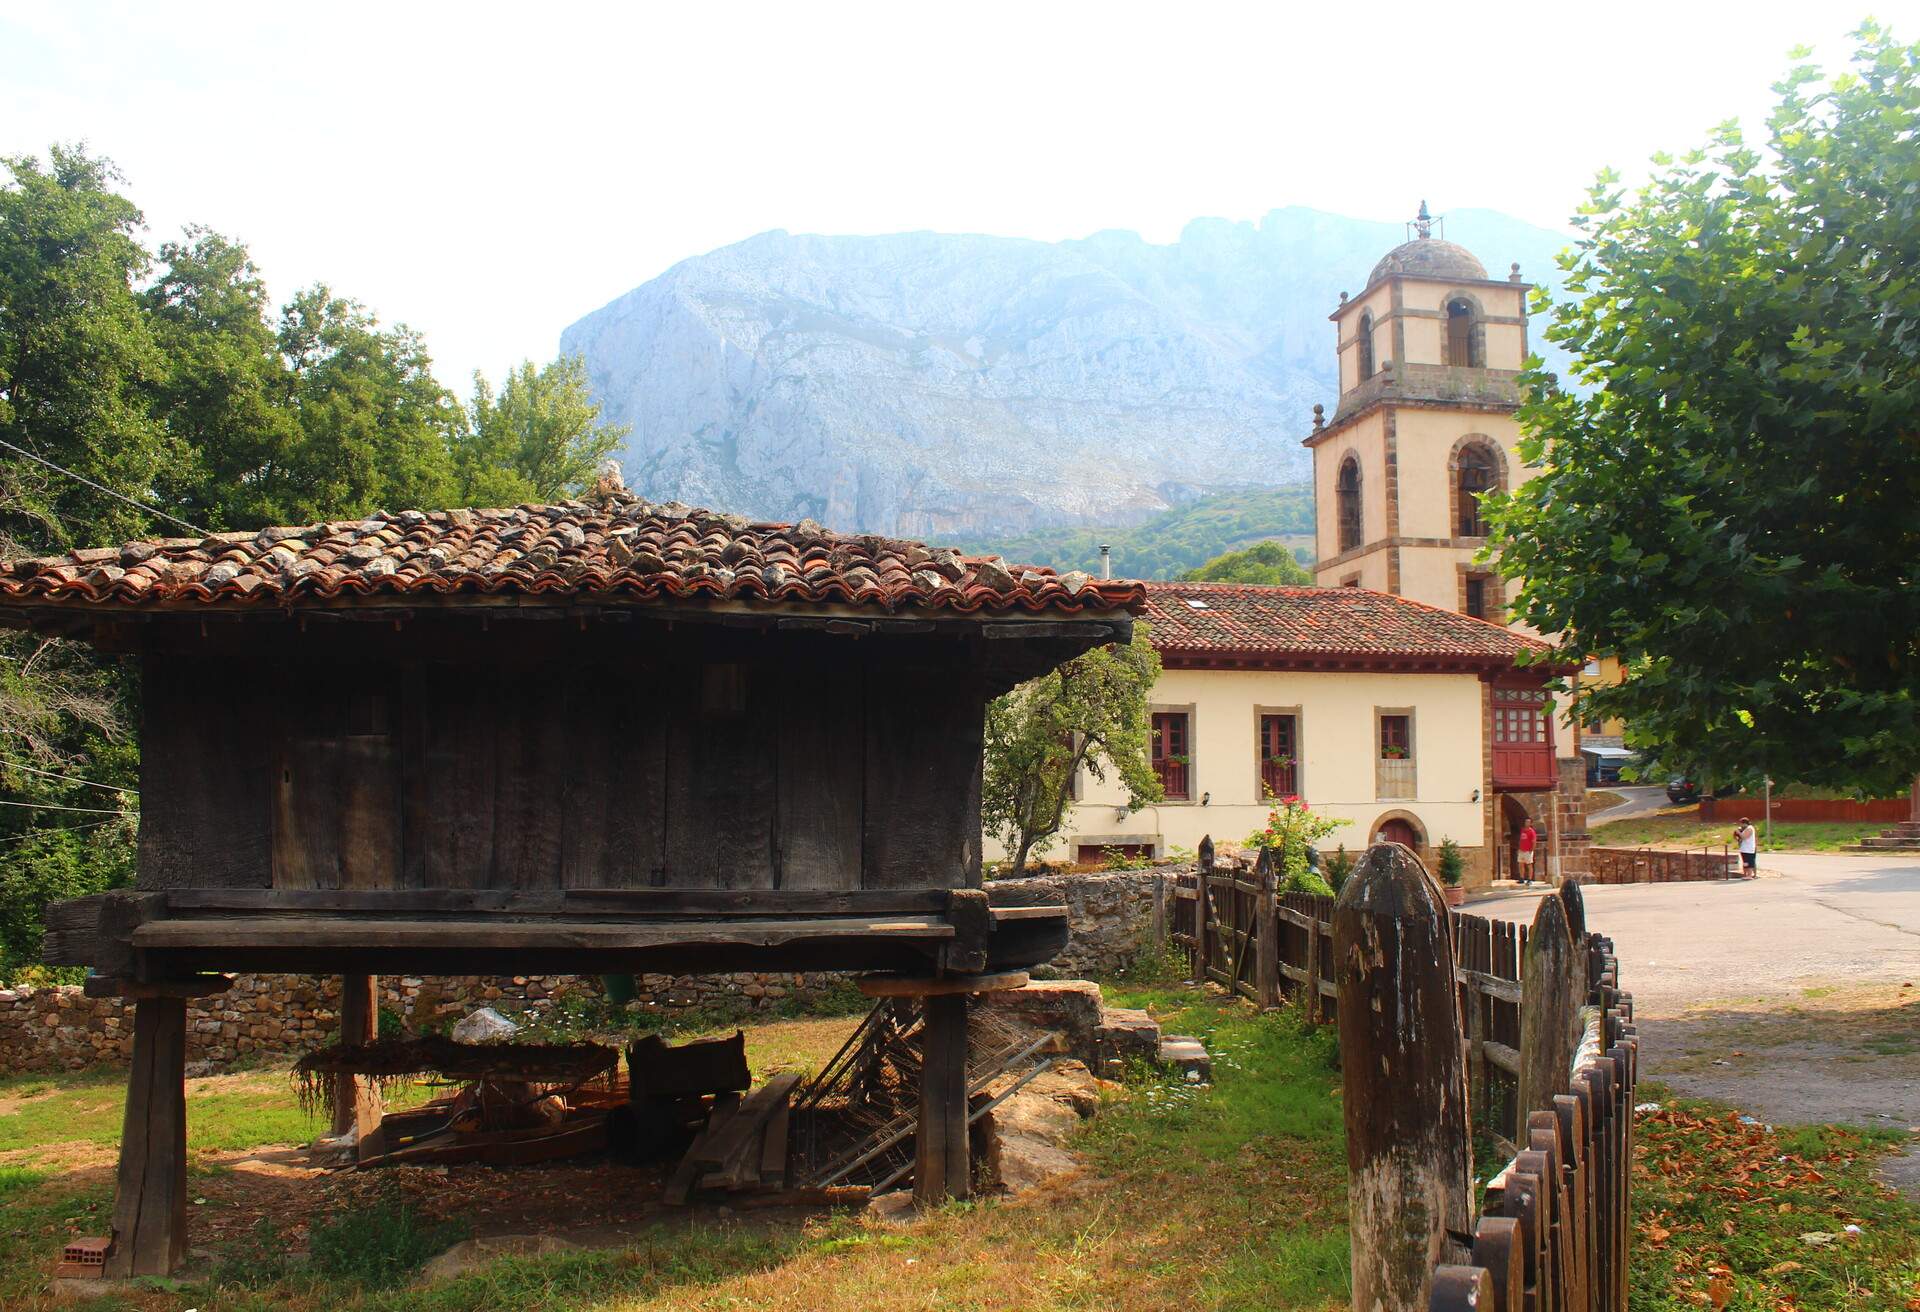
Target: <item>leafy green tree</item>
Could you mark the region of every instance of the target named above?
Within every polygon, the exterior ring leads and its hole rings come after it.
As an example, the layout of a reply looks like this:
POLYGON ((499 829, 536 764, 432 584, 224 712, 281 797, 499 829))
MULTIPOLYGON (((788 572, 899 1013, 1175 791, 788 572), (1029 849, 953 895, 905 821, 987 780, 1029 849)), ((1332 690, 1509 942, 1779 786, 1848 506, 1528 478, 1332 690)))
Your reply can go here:
POLYGON ((182 457, 160 484, 187 520, 218 529, 243 528, 276 521, 316 519, 328 511, 300 494, 292 458, 302 445, 298 415, 290 403, 293 379, 270 319, 271 309, 264 283, 246 248, 204 228, 189 228, 186 241, 161 245, 162 272, 140 296, 166 367, 154 390, 154 407, 182 457))
MULTIPOLYGON (((163 365, 133 287, 149 268, 149 257, 136 236, 143 220, 136 206, 112 189, 121 179, 110 163, 76 148, 55 146, 46 165, 29 156, 0 160, 6 178, 0 188, 0 440, 121 493, 144 493, 174 458, 161 427, 152 417, 148 387, 163 365)), ((150 528, 150 519, 135 508, 72 477, 33 483, 14 483, 4 530, 26 549, 115 542, 150 528)), ((0 448, 9 464, 29 463, 15 451, 0 448)))
POLYGON ((1564 635, 1572 657, 1619 654, 1629 673, 1619 686, 1588 690, 1584 714, 1625 719, 1635 744, 1733 780, 1763 769, 1779 779, 1884 793, 1904 789, 1920 765, 1920 585, 1920 277, 1920 47, 1901 46, 1871 23, 1858 32, 1852 73, 1828 78, 1804 63, 1779 83, 1764 150, 1749 146, 1735 124, 1720 127, 1708 149, 1658 163, 1653 180, 1630 197, 1603 173, 1578 221, 1583 235, 1562 260, 1571 299, 1552 307, 1547 337, 1568 349, 1586 391, 1561 390, 1538 371, 1528 375, 1523 456, 1543 469, 1492 511, 1501 571, 1522 581, 1517 616, 1540 631, 1564 635))
POLYGON ((469 429, 456 446, 455 462, 462 500, 468 504, 509 505, 525 501, 551 501, 590 485, 601 462, 619 448, 631 427, 599 422, 600 406, 592 400, 583 359, 576 356, 560 358, 541 369, 526 361, 509 372, 496 395, 485 379, 476 373, 469 429))
POLYGON ((1131 643, 1093 649, 1040 678, 1029 681, 991 703, 987 710, 982 808, 984 826, 1012 855, 1011 873, 1024 875, 1029 856, 1043 853, 1058 835, 1070 806, 1075 773, 1084 767, 1094 779, 1105 781, 1109 769, 1117 774, 1134 808, 1160 800, 1163 792, 1149 762, 1149 693, 1161 670, 1160 660, 1147 640, 1146 625, 1137 623, 1131 643))
POLYGON ((1222 554, 1179 577, 1185 582, 1224 582, 1276 586, 1312 586, 1312 577, 1289 549, 1277 542, 1265 541, 1246 548, 1222 554))
POLYGON ((453 454, 466 420, 460 403, 432 375, 430 358, 419 335, 404 326, 384 328, 366 308, 319 285, 299 292, 282 311, 277 342, 290 370, 290 401, 299 434, 286 459, 288 477, 272 514, 283 522, 297 522, 318 515, 349 517, 378 509, 429 508, 454 504, 458 500, 453 454))

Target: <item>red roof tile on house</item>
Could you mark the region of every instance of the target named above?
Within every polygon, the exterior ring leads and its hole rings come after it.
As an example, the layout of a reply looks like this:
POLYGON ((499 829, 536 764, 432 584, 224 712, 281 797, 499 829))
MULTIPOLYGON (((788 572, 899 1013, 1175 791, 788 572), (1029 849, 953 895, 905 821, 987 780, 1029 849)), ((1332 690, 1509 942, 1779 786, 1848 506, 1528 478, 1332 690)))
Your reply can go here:
POLYGON ((1147 583, 1144 619, 1150 626, 1150 642, 1167 662, 1223 660, 1252 665, 1338 659, 1431 661, 1480 667, 1509 664, 1524 652, 1550 653, 1551 645, 1499 625, 1401 597, 1357 588, 1278 587, 1219 583, 1147 583))
POLYGON ((1145 593, 1139 583, 1018 565, 901 539, 831 533, 809 520, 796 525, 763 523, 671 502, 655 505, 617 487, 589 499, 505 509, 381 512, 362 519, 149 541, 0 564, 0 606, 59 604, 108 608, 286 607, 396 597, 422 602, 468 594, 593 595, 610 601, 742 600, 960 612, 1072 612, 1138 607, 1145 593))

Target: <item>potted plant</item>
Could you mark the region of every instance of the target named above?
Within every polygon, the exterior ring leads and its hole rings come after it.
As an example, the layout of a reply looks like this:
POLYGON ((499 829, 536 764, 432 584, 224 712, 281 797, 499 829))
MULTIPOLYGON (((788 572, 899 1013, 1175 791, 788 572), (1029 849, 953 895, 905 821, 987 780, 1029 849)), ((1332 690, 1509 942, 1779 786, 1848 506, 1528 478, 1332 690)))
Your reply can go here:
POLYGON ((1382 759, 1397 761, 1406 759, 1407 751, 1405 747, 1398 745, 1386 745, 1381 750, 1382 759))
POLYGON ((1465 892, 1461 882, 1464 871, 1464 861, 1458 843, 1450 837, 1442 841, 1438 853, 1438 872, 1447 905, 1456 907, 1464 904, 1465 892))

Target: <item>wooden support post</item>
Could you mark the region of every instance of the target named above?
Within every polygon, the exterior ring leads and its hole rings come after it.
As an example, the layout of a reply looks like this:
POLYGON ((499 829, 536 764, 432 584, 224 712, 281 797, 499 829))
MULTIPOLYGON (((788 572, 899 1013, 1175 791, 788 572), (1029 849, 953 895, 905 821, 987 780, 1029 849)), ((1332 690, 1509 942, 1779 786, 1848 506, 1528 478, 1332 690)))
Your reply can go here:
POLYGON ((149 997, 134 1003, 134 1043, 120 1152, 112 1226, 114 1239, 104 1269, 108 1277, 167 1276, 184 1260, 187 1248, 186 1134, 185 1093, 186 999, 178 997, 149 997))
POLYGON ((1208 977, 1207 973, 1211 963, 1210 928, 1209 924, 1211 900, 1210 878, 1214 869, 1214 847, 1210 836, 1204 836, 1200 844, 1197 863, 1198 895, 1195 905, 1195 924, 1196 956, 1192 982, 1204 986, 1208 977))
POLYGON ((1163 872, 1154 876, 1151 927, 1151 942, 1156 952, 1164 951, 1168 936, 1167 907, 1168 896, 1167 877, 1163 872))
MULTIPOLYGON (((357 1141, 365 1139, 377 1127, 382 1115, 381 1099, 373 1084, 347 1072, 336 1075, 333 1118, 330 1132, 336 1136, 353 1133, 357 1141)), ((340 1041, 343 1045, 364 1046, 376 1041, 378 1029, 377 1008, 377 977, 368 975, 347 975, 342 977, 339 1009, 340 1041)))
POLYGON ((1306 945, 1305 978, 1303 986, 1305 991, 1305 1019, 1310 1026, 1318 1024, 1324 1017, 1324 1004, 1320 987, 1321 977, 1322 940, 1321 923, 1315 913, 1308 916, 1305 929, 1306 945))
POLYGON ((1553 1096, 1569 1091, 1573 1055, 1578 1043, 1580 995, 1577 959, 1569 936, 1564 905, 1557 895, 1540 899, 1527 943, 1523 967, 1518 1105, 1516 1130, 1522 1128, 1531 1112, 1551 1110, 1553 1096))
POLYGON ((1277 907, 1278 877, 1269 867, 1260 878, 1255 920, 1257 939, 1254 968, 1257 1005, 1263 1010, 1277 1006, 1281 980, 1277 907))
POLYGON ((1473 1227, 1466 1083, 1448 912, 1435 881, 1405 847, 1387 842, 1371 847, 1343 889, 1334 910, 1333 931, 1349 1174, 1352 1306, 1370 1312, 1426 1312, 1437 1264, 1467 1262, 1470 1254, 1450 1235, 1468 1235, 1473 1227))
POLYGON ((924 1045, 914 1175, 914 1202, 921 1207, 935 1206, 949 1198, 971 1197, 971 1175, 966 1072, 967 1042, 967 997, 959 994, 943 994, 924 998, 924 1045))

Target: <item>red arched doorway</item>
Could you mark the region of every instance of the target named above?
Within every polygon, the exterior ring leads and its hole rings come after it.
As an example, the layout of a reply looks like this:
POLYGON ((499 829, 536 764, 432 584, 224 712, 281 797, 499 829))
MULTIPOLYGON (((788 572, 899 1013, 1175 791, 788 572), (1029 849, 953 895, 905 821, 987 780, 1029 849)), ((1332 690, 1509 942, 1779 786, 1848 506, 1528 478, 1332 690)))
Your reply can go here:
POLYGON ((1421 839, 1413 824, 1406 820, 1396 817, 1386 821, 1380 826, 1379 834, 1381 841, 1396 842, 1416 850, 1421 846, 1421 839))

